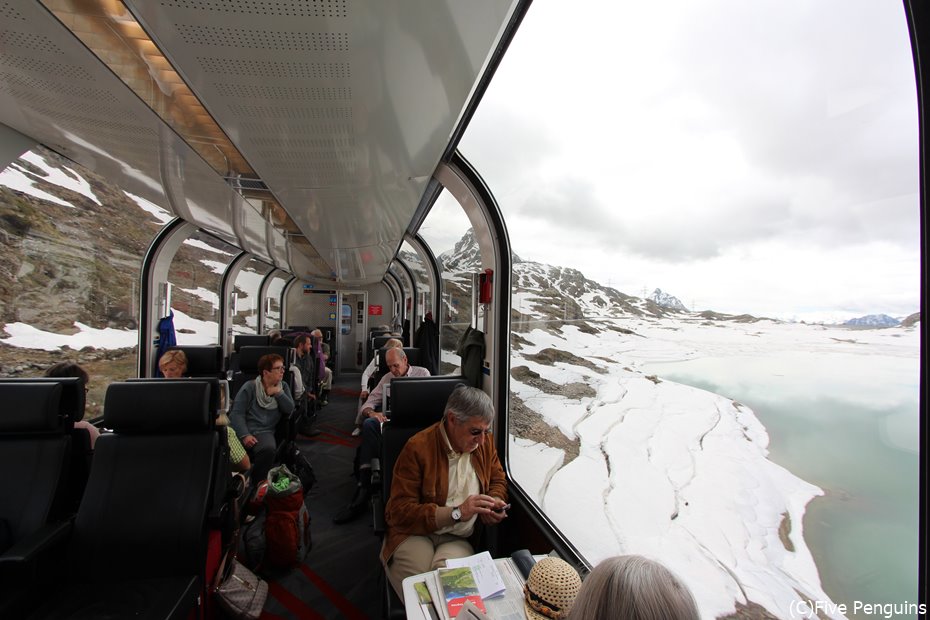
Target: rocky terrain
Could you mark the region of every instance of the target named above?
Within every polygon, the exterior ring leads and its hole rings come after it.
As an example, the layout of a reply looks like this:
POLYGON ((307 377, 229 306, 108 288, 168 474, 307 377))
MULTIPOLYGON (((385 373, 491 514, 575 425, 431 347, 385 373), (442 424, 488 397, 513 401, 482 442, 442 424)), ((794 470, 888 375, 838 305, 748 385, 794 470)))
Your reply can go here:
MULTIPOLYGON (((107 183, 104 179, 51 152, 38 148, 30 159, 19 159, 10 167, 31 180, 35 188, 72 206, 63 205, 0 185, 0 324, 22 322, 44 331, 66 334, 76 333, 75 321, 95 328, 136 329, 138 317, 138 281, 143 257, 161 223, 123 192, 107 183), (95 199, 48 180, 52 172, 84 182, 95 199)), ((0 376, 37 376, 53 363, 67 359, 79 362, 100 379, 100 398, 94 398, 95 383, 92 379, 90 402, 102 401, 102 388, 110 381, 137 375, 135 349, 106 350, 87 347, 79 351, 66 348, 56 352, 12 347, 3 343, 4 334, 0 332, 0 376)), ((172 266, 173 306, 201 320, 215 320, 214 304, 189 291, 216 290, 219 279, 209 261, 217 262, 218 254, 187 243, 180 248, 172 266)), ((233 251, 224 244, 204 235, 201 241, 221 251, 233 251)), ((96 404, 89 406, 89 415, 96 411, 96 404)))

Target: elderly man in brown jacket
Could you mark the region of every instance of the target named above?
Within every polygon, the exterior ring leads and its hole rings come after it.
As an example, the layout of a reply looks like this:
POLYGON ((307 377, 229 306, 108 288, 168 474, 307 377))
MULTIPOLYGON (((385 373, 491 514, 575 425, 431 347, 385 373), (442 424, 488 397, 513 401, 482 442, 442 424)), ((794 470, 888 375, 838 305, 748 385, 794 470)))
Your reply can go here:
POLYGON ((446 559, 470 556, 475 552, 467 539, 473 534, 478 518, 484 525, 494 525, 506 518, 507 500, 506 479, 489 431, 494 415, 493 406, 487 394, 477 388, 461 386, 454 390, 447 403, 443 419, 412 437, 403 448, 394 467, 390 498, 385 509, 387 532, 381 554, 390 582, 403 600, 402 582, 404 578, 444 566, 446 559))

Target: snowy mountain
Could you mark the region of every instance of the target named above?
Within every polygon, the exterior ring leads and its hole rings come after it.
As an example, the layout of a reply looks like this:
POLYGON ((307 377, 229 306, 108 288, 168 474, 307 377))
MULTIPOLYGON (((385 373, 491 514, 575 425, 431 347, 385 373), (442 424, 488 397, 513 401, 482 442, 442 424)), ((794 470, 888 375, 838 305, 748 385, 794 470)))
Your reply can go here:
MULTIPOLYGON (((513 254, 513 298, 512 309, 516 321, 549 321, 630 316, 661 318, 668 315, 670 309, 675 310, 656 303, 626 294, 588 279, 579 270, 523 260, 513 254)), ((452 298, 462 291, 454 290, 456 286, 465 286, 470 280, 470 274, 480 271, 480 252, 473 234, 470 229, 455 245, 453 249, 443 253, 438 257, 444 274, 444 278, 452 298)))
POLYGON ((874 329, 891 327, 895 327, 901 324, 900 321, 885 314, 879 314, 877 315, 868 315, 848 320, 842 324, 848 327, 874 329))
POLYGON ((656 288, 653 293, 648 299, 662 307, 674 310, 687 312, 688 310, 678 298, 669 294, 665 293, 660 289, 656 288))

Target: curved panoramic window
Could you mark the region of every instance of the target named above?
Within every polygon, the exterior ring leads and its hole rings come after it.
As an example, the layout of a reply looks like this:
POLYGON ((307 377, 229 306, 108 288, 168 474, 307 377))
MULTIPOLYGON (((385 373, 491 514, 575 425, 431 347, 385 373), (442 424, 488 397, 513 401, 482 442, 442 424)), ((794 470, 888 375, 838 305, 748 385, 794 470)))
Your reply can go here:
POLYGON ((260 294, 260 288, 263 278, 273 267, 264 262, 252 257, 237 274, 234 287, 234 293, 236 300, 233 318, 233 331, 237 334, 258 334, 258 325, 260 294))
POLYGON ((441 374, 451 374, 457 371, 461 359, 457 352, 460 339, 470 325, 474 326, 472 291, 472 274, 480 270, 481 265, 479 248, 475 240, 470 222, 459 204, 447 190, 443 190, 424 222, 418 233, 429 246, 439 264, 442 282, 440 310, 442 317, 440 336, 441 374))
POLYGON ((171 303, 177 342, 182 345, 206 345, 219 343, 219 321, 220 317, 219 298, 222 276, 231 261, 239 253, 236 248, 205 233, 197 231, 182 244, 174 256, 169 271, 169 281, 172 285, 171 303))
POLYGON ((412 274, 416 285, 415 314, 416 325, 411 326, 412 331, 416 330, 426 313, 432 309, 432 291, 426 263, 417 250, 409 242, 403 241, 398 257, 406 266, 412 274))
POLYGON ((109 185, 103 178, 48 150, 37 148, 11 163, 0 175, 0 351, 0 375, 5 376, 40 376, 56 362, 69 361, 78 363, 90 376, 85 418, 102 415, 103 397, 108 383, 135 376, 138 335, 138 282, 142 259, 153 237, 172 216, 154 204, 109 185))
POLYGON ((279 329, 283 327, 281 320, 281 302, 283 290, 290 276, 278 275, 274 275, 268 284, 265 296, 265 308, 262 333, 266 333, 273 329, 279 329))
POLYGON ((902 604, 916 600, 918 531, 919 273, 918 134, 914 71, 905 17, 900 2, 682 2, 667 4, 583 2, 566 11, 557 3, 534 3, 460 144, 462 152, 482 174, 503 210, 514 253, 508 463, 513 477, 592 565, 611 555, 634 553, 656 558, 683 577, 707 618, 736 614, 799 617, 814 605, 902 604))

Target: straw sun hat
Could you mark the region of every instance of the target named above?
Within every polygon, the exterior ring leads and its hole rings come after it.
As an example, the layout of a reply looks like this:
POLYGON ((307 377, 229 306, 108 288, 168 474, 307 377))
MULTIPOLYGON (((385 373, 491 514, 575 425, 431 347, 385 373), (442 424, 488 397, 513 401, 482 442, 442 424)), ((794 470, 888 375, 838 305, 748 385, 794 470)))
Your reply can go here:
POLYGON ((553 557, 545 557, 533 566, 524 587, 524 606, 526 617, 530 620, 560 620, 568 615, 582 582, 576 570, 564 560, 553 557))

